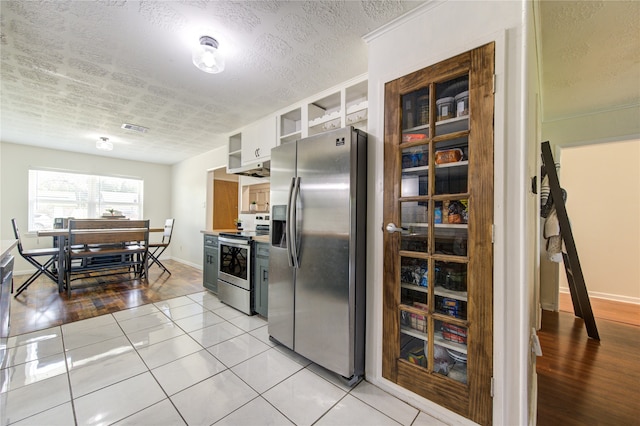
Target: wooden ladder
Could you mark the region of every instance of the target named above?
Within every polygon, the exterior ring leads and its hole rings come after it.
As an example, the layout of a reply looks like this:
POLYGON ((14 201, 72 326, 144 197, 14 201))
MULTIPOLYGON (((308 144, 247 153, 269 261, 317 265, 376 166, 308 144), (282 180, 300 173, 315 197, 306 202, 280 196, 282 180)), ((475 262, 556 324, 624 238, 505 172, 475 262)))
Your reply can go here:
POLYGON ((583 319, 587 330, 588 336, 593 339, 600 340, 585 282, 570 224, 565 204, 549 142, 547 141, 542 143, 542 149, 543 171, 548 176, 550 189, 550 197, 553 201, 558 219, 560 230, 560 234, 564 243, 566 250, 562 255, 571 296, 575 315, 583 319))

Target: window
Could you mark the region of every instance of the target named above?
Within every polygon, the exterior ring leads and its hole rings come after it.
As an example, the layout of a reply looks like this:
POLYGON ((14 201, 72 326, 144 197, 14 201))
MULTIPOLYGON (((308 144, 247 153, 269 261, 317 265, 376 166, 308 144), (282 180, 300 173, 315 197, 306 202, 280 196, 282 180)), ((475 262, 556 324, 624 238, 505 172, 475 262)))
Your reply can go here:
POLYGON ((126 178, 44 170, 29 170, 29 231, 53 228, 53 218, 61 217, 88 218, 96 218, 106 215, 111 215, 111 209, 115 215, 122 215, 130 219, 142 219, 143 191, 144 182, 140 179, 126 178))

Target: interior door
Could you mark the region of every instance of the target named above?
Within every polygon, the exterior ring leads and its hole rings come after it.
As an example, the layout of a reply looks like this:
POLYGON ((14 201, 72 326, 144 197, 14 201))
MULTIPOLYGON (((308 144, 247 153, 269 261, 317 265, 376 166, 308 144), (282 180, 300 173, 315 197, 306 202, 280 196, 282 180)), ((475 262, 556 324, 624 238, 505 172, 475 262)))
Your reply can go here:
POLYGON ((494 44, 489 44, 387 83, 385 89, 384 217, 386 229, 384 233, 383 344, 383 376, 400 385, 481 424, 491 423, 492 408, 491 391, 492 364, 493 284, 492 279, 493 257, 492 234, 493 212, 493 101, 494 44))
POLYGON ((238 184, 237 182, 214 179, 214 190, 213 225, 213 229, 232 229, 236 227, 234 221, 238 216, 238 184))

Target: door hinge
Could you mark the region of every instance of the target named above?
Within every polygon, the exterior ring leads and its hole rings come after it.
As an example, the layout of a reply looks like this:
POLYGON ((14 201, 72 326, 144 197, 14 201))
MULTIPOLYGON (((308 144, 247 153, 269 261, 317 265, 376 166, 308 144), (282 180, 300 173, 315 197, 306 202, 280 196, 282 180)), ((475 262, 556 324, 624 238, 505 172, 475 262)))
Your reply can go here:
POLYGON ((491 226, 491 243, 494 244, 495 242, 495 226, 493 223, 491 226))
POLYGON ((496 90, 496 74, 493 74, 493 84, 492 93, 495 94, 496 90))
POLYGON ((494 377, 491 377, 491 397, 492 397, 496 396, 494 394, 494 390, 495 382, 494 377))

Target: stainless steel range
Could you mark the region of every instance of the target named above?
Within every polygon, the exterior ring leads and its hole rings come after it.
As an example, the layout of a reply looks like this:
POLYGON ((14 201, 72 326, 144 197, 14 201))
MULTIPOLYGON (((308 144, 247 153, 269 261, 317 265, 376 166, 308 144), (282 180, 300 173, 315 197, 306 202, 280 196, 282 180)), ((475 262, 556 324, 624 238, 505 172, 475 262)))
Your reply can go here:
POLYGON ((269 225, 257 225, 256 231, 223 232, 218 235, 219 246, 218 297, 222 302, 239 310, 249 315, 254 315, 254 303, 253 264, 252 253, 253 245, 253 238, 258 235, 269 235, 269 225))
POLYGON ((220 233, 218 240, 219 242, 219 253, 218 296, 221 301, 249 315, 253 315, 253 300, 252 267, 251 257, 252 251, 252 237, 256 233, 239 232, 237 233, 220 233))

